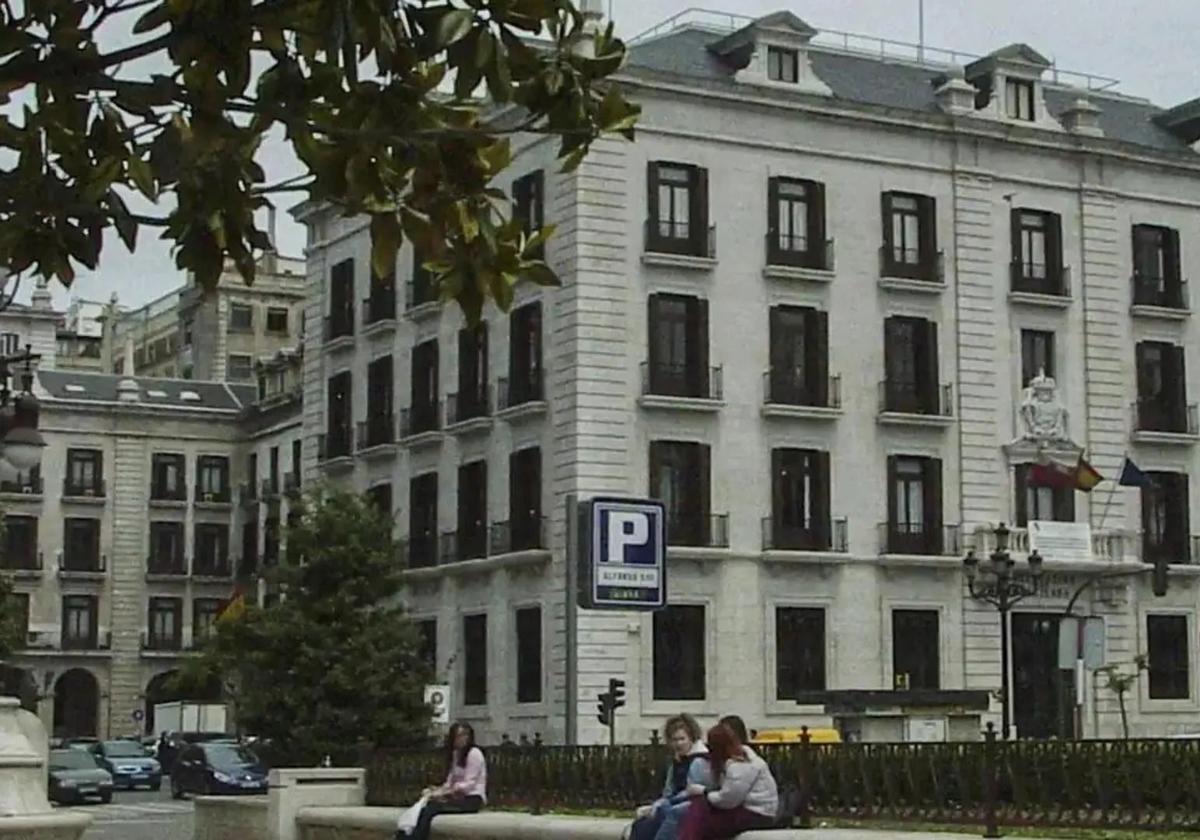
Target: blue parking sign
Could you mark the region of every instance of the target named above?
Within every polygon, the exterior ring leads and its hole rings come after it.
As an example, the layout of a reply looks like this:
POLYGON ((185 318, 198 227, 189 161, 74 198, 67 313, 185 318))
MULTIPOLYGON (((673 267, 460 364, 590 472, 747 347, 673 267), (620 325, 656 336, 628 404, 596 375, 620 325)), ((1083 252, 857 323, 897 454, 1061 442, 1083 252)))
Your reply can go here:
POLYGON ((593 609, 652 610, 666 606, 666 543, 664 506, 658 500, 599 498, 584 503, 581 519, 581 543, 580 606, 593 609))

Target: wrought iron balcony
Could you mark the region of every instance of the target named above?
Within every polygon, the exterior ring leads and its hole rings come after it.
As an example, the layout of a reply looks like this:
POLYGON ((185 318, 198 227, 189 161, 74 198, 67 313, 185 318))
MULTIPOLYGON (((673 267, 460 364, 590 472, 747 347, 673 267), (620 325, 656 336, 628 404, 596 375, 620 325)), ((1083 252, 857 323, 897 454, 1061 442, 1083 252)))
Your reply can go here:
POLYGON ((441 405, 440 401, 420 404, 401 410, 400 433, 401 438, 406 438, 428 432, 440 431, 441 425, 440 418, 441 405))
POLYGON ((185 557, 160 557, 150 556, 147 561, 147 577, 186 577, 188 573, 188 565, 185 557))
POLYGON ((844 517, 834 517, 829 522, 820 523, 810 520, 799 522, 793 522, 765 516, 762 521, 763 550, 831 552, 844 553, 848 551, 848 519, 844 517))
POLYGON ((481 383, 477 389, 469 392, 448 394, 446 401, 446 425, 450 426, 471 420, 491 416, 491 398, 490 389, 486 383, 481 383))
POLYGON ((318 461, 325 462, 338 458, 347 457, 352 454, 351 437, 350 429, 346 427, 334 427, 318 437, 318 461))
POLYGON ((354 315, 352 307, 347 310, 324 318, 324 338, 327 343, 345 337, 352 337, 354 333, 354 315))
POLYGON ((1134 274, 1131 279, 1133 305, 1180 310, 1187 310, 1190 304, 1187 281, 1134 274))
POLYGON ((1069 297, 1071 293, 1071 272, 1069 266, 1057 266, 1040 263, 1031 263, 1015 260, 1010 263, 1010 276, 1011 288, 1013 292, 1063 297, 1069 297))
POLYGON ((953 385, 945 384, 935 387, 923 387, 915 383, 885 380, 879 383, 879 406, 880 412, 945 417, 953 417, 953 385))
POLYGON ((546 521, 544 517, 525 517, 521 519, 492 523, 489 530, 489 554, 493 556, 522 551, 541 550, 546 549, 548 545, 546 537, 546 521))
POLYGON ((1142 399, 1131 404, 1134 432, 1153 432, 1194 436, 1200 435, 1200 416, 1196 402, 1185 404, 1179 401, 1155 399, 1142 399))
POLYGON ((143 651, 183 651, 182 634, 176 634, 164 636, 142 630, 140 637, 140 646, 143 651))
POLYGON ((823 394, 792 369, 771 368, 763 374, 765 404, 805 406, 827 408, 841 408, 841 376, 832 376, 828 378, 823 394))
POLYGON ((653 363, 648 361, 641 364, 643 395, 663 396, 709 400, 721 400, 723 396, 722 366, 707 367, 685 364, 653 363))
POLYGON ((706 229, 698 228, 696 224, 690 221, 680 221, 647 219, 644 224, 644 247, 646 253, 667 254, 713 259, 717 258, 716 224, 709 224, 706 229))
POLYGON ((666 519, 666 537, 668 545, 680 547, 698 547, 727 548, 729 544, 728 524, 729 520, 728 514, 688 514, 668 511, 666 519))
POLYGON ((40 476, 23 473, 18 473, 17 478, 7 481, 0 482, 0 493, 28 495, 42 495, 44 491, 44 481, 40 476))
POLYGON ((533 402, 540 402, 545 400, 542 371, 538 368, 520 376, 514 377, 500 378, 497 384, 498 398, 498 410, 502 411, 517 406, 533 402))
POLYGON ((932 556, 955 555, 961 553, 961 525, 928 525, 920 523, 882 522, 878 526, 880 554, 928 555, 932 556))
POLYGON ((102 479, 97 479, 90 481, 76 481, 68 477, 63 483, 63 496, 74 498, 95 498, 102 499, 106 497, 106 482, 102 479))
POLYGON ((833 239, 809 243, 808 236, 786 234, 777 232, 766 234, 766 260, 768 266, 786 266, 833 272, 835 264, 833 239))

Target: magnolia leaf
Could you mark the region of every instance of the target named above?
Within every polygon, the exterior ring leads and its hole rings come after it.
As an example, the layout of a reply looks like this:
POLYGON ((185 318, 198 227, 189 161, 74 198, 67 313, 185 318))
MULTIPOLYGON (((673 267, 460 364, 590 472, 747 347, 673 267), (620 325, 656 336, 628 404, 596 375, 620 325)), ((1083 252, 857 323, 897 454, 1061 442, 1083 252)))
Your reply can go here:
POLYGON ((152 201, 156 200, 158 195, 153 172, 150 164, 135 154, 127 160, 127 164, 130 176, 139 191, 148 199, 152 201))
POLYGON ((532 261, 523 265, 521 269, 521 278, 541 286, 548 287, 561 287, 561 281, 549 266, 544 261, 532 261))
POLYGON ((471 10, 463 9, 455 9, 442 13, 437 23, 434 36, 436 46, 443 49, 457 42, 468 35, 471 31, 474 23, 474 15, 471 10))

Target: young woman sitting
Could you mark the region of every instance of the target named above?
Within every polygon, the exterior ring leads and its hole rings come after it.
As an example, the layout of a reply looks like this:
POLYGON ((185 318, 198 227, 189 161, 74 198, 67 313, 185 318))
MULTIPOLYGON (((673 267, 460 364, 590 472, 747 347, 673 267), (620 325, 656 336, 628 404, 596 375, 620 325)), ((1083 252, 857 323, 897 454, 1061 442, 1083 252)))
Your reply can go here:
POLYGON ((685 814, 678 834, 679 840, 726 840, 744 831, 773 827, 778 807, 778 792, 776 783, 765 761, 743 743, 727 724, 719 724, 708 731, 707 737, 712 783, 708 787, 691 786, 688 791, 696 797, 685 814))
MULTIPOLYGON (((440 814, 467 814, 479 812, 486 801, 486 789, 487 775, 486 763, 482 750, 476 746, 473 728, 465 722, 455 722, 450 728, 445 741, 446 746, 448 771, 443 785, 426 789, 422 794, 429 799, 421 811, 412 833, 407 836, 412 840, 429 840, 431 821, 440 814)), ((397 831, 397 840, 406 836, 404 832, 397 831)))

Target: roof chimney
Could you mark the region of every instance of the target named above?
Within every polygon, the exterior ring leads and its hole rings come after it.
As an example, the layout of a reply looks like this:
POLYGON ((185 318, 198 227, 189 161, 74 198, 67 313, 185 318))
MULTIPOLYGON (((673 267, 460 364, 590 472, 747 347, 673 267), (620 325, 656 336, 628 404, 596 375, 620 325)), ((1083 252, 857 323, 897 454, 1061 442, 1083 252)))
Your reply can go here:
POLYGON ((270 244, 268 249, 274 252, 278 252, 276 233, 276 209, 273 204, 268 204, 267 208, 268 214, 268 228, 267 233, 270 244))
POLYGON ((1066 130, 1072 133, 1087 136, 1102 137, 1104 133, 1099 123, 1099 118, 1102 111, 1099 107, 1084 97, 1079 97, 1061 114, 1060 119, 1061 123, 1066 130))
POLYGON ((31 296, 31 305, 33 309, 47 311, 52 309, 52 297, 49 291, 47 278, 39 276, 36 282, 36 286, 31 296))
POLYGON ((955 65, 950 65, 944 78, 934 92, 935 100, 942 111, 951 114, 962 114, 973 113, 975 109, 976 88, 965 80, 963 67, 955 65))
POLYGON ((127 336, 125 344, 125 353, 123 361, 123 375, 117 386, 117 396, 119 402, 139 402, 140 388, 134 377, 133 363, 134 345, 132 336, 127 336))

